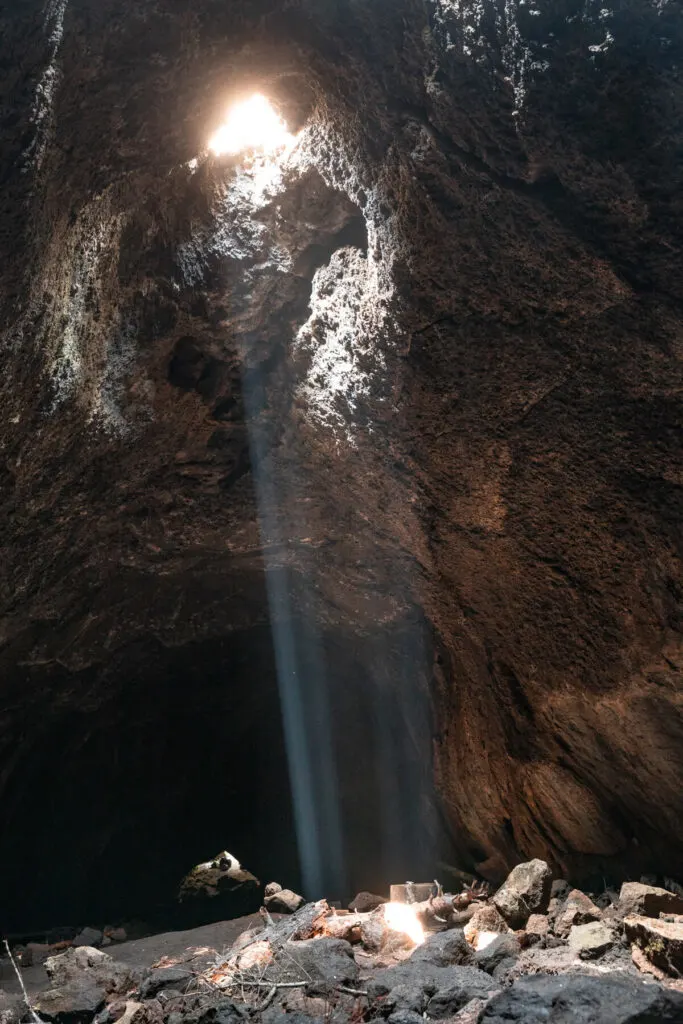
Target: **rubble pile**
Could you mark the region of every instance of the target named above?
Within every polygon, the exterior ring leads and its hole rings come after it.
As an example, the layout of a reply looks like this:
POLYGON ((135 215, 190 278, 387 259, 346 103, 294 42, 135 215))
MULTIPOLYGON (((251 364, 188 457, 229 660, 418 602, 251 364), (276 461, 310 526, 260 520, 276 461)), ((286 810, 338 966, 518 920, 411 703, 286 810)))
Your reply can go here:
POLYGON ((0 1004, 1 1024, 36 1018, 56 1024, 242 1024, 253 1019, 269 1024, 308 1024, 321 1019, 332 1024, 358 1024, 369 1021, 410 1024, 431 1020, 465 1024, 538 1024, 549 1021, 620 1024, 660 1020, 683 1024, 683 890, 630 882, 617 891, 587 894, 553 878, 546 863, 538 860, 518 865, 492 897, 485 886, 473 886, 457 894, 444 893, 438 885, 392 887, 393 900, 362 892, 342 911, 323 900, 307 904, 296 894, 272 882, 259 918, 225 950, 189 946, 146 967, 117 962, 116 955, 79 945, 52 956, 44 963, 52 985, 26 1002, 9 995, 0 1004))

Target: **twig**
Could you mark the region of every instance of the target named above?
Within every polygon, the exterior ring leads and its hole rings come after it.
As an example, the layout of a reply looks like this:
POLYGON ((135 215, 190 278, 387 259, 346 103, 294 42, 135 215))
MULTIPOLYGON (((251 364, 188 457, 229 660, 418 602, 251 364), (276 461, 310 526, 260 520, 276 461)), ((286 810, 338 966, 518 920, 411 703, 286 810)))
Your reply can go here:
POLYGON ((357 996, 367 997, 369 993, 365 990, 354 989, 349 987, 344 986, 340 986, 336 986, 336 989, 341 992, 347 994, 357 996))
POLYGON ((259 1009, 259 1012, 263 1012, 271 1005, 275 998, 277 994, 278 989, 277 985, 273 985, 270 990, 265 1000, 259 1009))
POLYGON ((4 945, 13 968, 15 972, 21 988, 26 1005, 35 1024, 43 1024, 43 1022, 34 1009, 30 1001, 29 996, 24 983, 23 978, 11 952, 8 941, 5 938, 4 945))
POLYGON ((277 989, 302 988, 309 984, 309 981, 286 982, 277 983, 275 986, 270 982, 252 981, 244 980, 240 982, 243 987, 268 988, 275 987, 277 989))

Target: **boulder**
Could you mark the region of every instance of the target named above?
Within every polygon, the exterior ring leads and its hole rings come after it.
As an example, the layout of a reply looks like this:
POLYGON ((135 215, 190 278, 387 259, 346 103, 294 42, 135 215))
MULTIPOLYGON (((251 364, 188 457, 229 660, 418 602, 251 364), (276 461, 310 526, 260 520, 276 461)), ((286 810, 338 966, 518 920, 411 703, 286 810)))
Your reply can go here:
POLYGON ((497 987, 488 975, 474 967, 460 966, 441 967, 411 957, 408 961, 373 973, 366 986, 371 1006, 380 999, 383 1007, 393 998, 392 994, 396 989, 401 996, 410 991, 414 995, 418 991, 429 999, 428 1016, 450 1016, 472 999, 487 996, 489 992, 495 991, 497 987))
POLYGON ((447 931, 428 936, 424 943, 417 947, 412 954, 410 959, 414 962, 426 962, 441 967, 445 967, 453 965, 468 965, 474 962, 474 953, 461 929, 453 929, 447 931))
POLYGON ((595 959, 601 956, 614 945, 614 933, 602 922, 596 921, 580 925, 576 925, 571 928, 569 935, 569 948, 582 959, 595 959))
POLYGON ((627 939, 632 943, 638 946, 653 965, 666 974, 679 978, 683 977, 683 922, 673 922, 632 915, 624 919, 624 928, 627 939))
POLYGON ((490 943, 475 954, 475 966, 492 975, 503 961, 510 961, 508 967, 512 966, 521 952, 521 947, 519 941, 513 934, 509 933, 497 935, 490 943))
POLYGON ((150 999, 163 991, 185 991, 191 987, 195 979, 193 971, 186 965, 173 966, 151 969, 148 975, 143 981, 140 987, 140 996, 144 999, 150 999))
POLYGON ((683 1024, 683 994, 652 984, 645 984, 637 978, 626 978, 619 974, 604 974, 599 977, 583 975, 559 976, 534 976, 519 979, 510 987, 492 998, 486 1007, 481 1020, 482 1024, 565 1024, 653 1024, 660 1021, 670 1024, 683 1024))
POLYGON ((111 957, 95 948, 87 947, 75 947, 46 961, 45 968, 53 986, 35 998, 35 1007, 40 1015, 50 1020, 58 1021, 62 1024, 87 1024, 103 1005, 109 994, 127 989, 133 981, 130 969, 124 965, 115 963, 111 957))
POLYGON ((323 937, 288 943, 285 948, 287 957, 300 967, 313 982, 323 982, 328 985, 348 984, 356 981, 359 969, 354 960, 352 946, 345 940, 323 937))
POLYGON ((553 929, 556 934, 562 937, 567 937, 573 926, 600 920, 602 915, 601 911, 585 893, 575 889, 570 892, 564 904, 559 907, 553 923, 553 929))
POLYGON ((362 913, 367 913, 372 911, 387 902, 387 898, 367 891, 360 891, 348 905, 348 909, 353 912, 362 913))
POLYGON ((466 938, 477 950, 480 946, 480 937, 485 941, 489 941, 489 935, 503 933, 509 931, 507 923, 494 904, 478 906, 473 915, 464 928, 464 934, 466 938))
POLYGON ((514 928, 522 928, 532 913, 545 912, 548 908, 551 894, 552 874, 546 862, 536 859, 516 866, 493 898, 493 902, 509 925, 514 928))
POLYGON ((305 902, 304 898, 300 895, 289 889, 280 889, 264 896, 264 904, 267 910, 274 913, 289 914, 293 914, 303 906, 305 902))
POLYGON ((623 916, 638 915, 656 918, 662 913, 683 914, 683 897, 668 890, 635 882, 628 882, 623 884, 619 895, 618 908, 623 916))
POLYGON ((438 1019, 451 1018, 474 999, 485 999, 497 988, 486 974, 471 968, 458 968, 458 978, 451 984, 439 990, 430 998, 427 1008, 427 1016, 431 1019, 438 1019))

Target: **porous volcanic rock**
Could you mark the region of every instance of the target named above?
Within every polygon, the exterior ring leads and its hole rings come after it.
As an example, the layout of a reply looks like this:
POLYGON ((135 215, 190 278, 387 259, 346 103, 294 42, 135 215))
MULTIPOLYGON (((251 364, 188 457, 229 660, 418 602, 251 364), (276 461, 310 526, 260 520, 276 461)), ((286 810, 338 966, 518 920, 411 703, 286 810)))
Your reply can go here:
POLYGON ((519 860, 536 856, 567 877, 674 875, 683 858, 681 476, 683 260, 683 21, 678 0, 625 0, 619 5, 438 0, 301 0, 18 2, 1 9, 0 390, 0 860, 0 897, 9 929, 156 910, 189 866, 228 844, 262 877, 285 877, 299 889, 286 757, 298 735, 297 799, 315 814, 301 858, 313 888, 346 894, 426 872, 444 825, 452 862, 499 882, 519 860), (268 94, 300 141, 272 167, 206 152, 228 102, 249 89, 268 94), (280 697, 304 717, 283 733, 280 697))

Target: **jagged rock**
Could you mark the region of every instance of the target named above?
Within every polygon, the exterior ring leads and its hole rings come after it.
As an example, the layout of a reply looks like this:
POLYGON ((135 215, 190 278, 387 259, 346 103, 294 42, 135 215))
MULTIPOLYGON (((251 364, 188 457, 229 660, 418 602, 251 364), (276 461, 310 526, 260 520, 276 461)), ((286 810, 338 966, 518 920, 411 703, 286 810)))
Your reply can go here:
POLYGON ((673 1024, 683 1024, 683 994, 614 974, 604 974, 598 978, 578 975, 563 977, 537 976, 519 979, 509 988, 491 999, 484 1011, 481 1024, 548 1024, 555 1021, 576 1024, 648 1024, 663 1021, 673 1024))
POLYGON ((475 954, 475 965, 491 975, 503 961, 511 961, 507 966, 512 966, 521 952, 521 948, 519 940, 512 933, 500 934, 487 945, 475 954))
POLYGON ((683 922, 672 922, 634 915, 624 918, 624 928, 627 939, 631 942, 637 944, 650 961, 660 970, 673 977, 683 978, 683 922))
POLYGON ((424 1019, 422 1014, 407 1009, 401 1008, 392 1012, 388 1018, 389 1024, 424 1024, 424 1019))
POLYGON ((348 910, 363 913, 367 913, 376 909, 387 902, 387 898, 382 896, 365 891, 358 893, 348 905, 348 910))
POLYGON ((356 980, 358 975, 358 967, 354 959, 352 946, 343 940, 324 937, 289 943, 286 948, 287 954, 295 964, 299 965, 313 981, 320 981, 330 985, 348 984, 356 980))
POLYGON ((26 1014, 26 1005, 21 995, 8 993, 0 988, 0 1024, 18 1024, 26 1014))
POLYGON ((273 893, 264 895, 264 906, 271 912, 276 913, 293 914, 306 903, 303 897, 289 889, 280 889, 273 893))
POLYGON ((127 941, 127 932, 123 926, 113 927, 109 926, 104 928, 104 937, 108 938, 114 943, 121 943, 127 941))
MULTIPOLYGON (((243 1024, 249 1018, 246 1009, 230 998, 221 998, 217 1002, 190 1015, 184 1017, 184 1024, 243 1024)), ((287 1024, 295 1024, 295 1018, 305 1016, 293 1014, 286 1017, 287 1024)), ((284 1014, 276 1010, 274 1015, 279 1019, 284 1018, 284 1014)), ((305 1020, 310 1021, 311 1017, 305 1020)))
POLYGON ((494 904, 477 906, 471 918, 464 927, 464 934, 466 938, 474 947, 478 949, 478 941, 480 933, 503 933, 509 930, 508 924, 494 904))
POLYGON ((480 1024, 480 1023, 487 1000, 483 999, 474 999, 469 1001, 452 1019, 451 1024, 480 1024))
POLYGON ((522 928, 531 914, 542 912, 548 909, 550 899, 552 882, 552 872, 545 861, 537 859, 517 865, 493 897, 493 902, 510 926, 514 928, 522 928))
POLYGON ((613 932, 603 923, 599 921, 572 926, 568 937, 569 948, 583 959, 594 959, 599 957, 613 946, 615 940, 613 932))
POLYGON ((474 953, 470 945, 465 938, 463 931, 459 929, 453 929, 428 936, 422 944, 416 947, 410 958, 414 962, 427 962, 440 967, 455 965, 468 965, 474 963, 474 953))
POLYGON ((76 935, 72 942, 73 947, 80 947, 84 946, 96 948, 101 944, 103 937, 102 931, 90 927, 86 927, 76 935))
POLYGON ((194 980, 194 972, 186 965, 172 966, 152 969, 140 986, 140 996, 144 999, 150 999, 165 990, 177 990, 186 991, 191 987, 194 980))
POLYGON ((528 943, 532 945, 545 940, 549 933, 549 923, 547 915, 539 914, 532 914, 527 921, 525 928, 528 943))
POLYGON ((444 988, 440 988, 429 1000, 427 1007, 428 1018, 436 1019, 450 1018, 474 999, 485 999, 498 988, 485 974, 470 968, 460 968, 461 974, 454 983, 444 988))
POLYGON ((394 967, 374 972, 366 987, 371 1004, 379 999, 384 1003, 395 989, 403 999, 408 992, 415 1006, 418 991, 429 998, 429 1016, 435 1016, 437 1012, 443 1016, 448 1016, 474 998, 482 997, 495 990, 495 984, 486 973, 473 967, 461 966, 440 967, 423 960, 411 959, 394 967))
POLYGON ((45 968, 52 983, 51 988, 39 994, 35 1001, 36 1008, 43 1017, 69 1024, 82 1024, 92 1019, 104 1003, 106 997, 112 993, 125 990, 133 982, 134 974, 127 966, 117 963, 108 955, 94 948, 83 946, 70 949, 60 955, 48 958, 45 968))
POLYGON ((619 895, 618 909, 623 916, 636 915, 656 918, 662 913, 683 914, 683 897, 674 893, 658 887, 635 882, 628 882, 623 884, 619 895))
POLYGON ((564 904, 560 906, 553 922, 553 931, 561 937, 567 937, 573 926, 601 920, 602 912, 592 901, 589 897, 580 890, 574 889, 569 894, 564 904))

